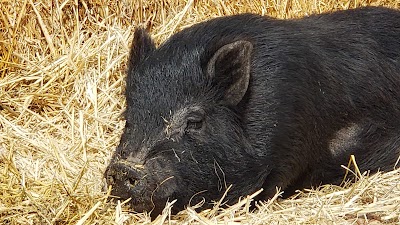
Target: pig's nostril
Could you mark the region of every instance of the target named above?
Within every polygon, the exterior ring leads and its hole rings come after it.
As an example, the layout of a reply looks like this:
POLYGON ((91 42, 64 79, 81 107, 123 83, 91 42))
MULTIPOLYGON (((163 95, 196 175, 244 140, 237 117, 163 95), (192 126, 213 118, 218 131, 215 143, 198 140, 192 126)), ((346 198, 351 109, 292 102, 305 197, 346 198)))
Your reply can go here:
POLYGON ((132 178, 128 178, 126 184, 128 187, 133 188, 137 185, 138 181, 137 179, 132 178))
POLYGON ((106 180, 108 185, 112 185, 115 184, 115 180, 113 176, 111 175, 107 175, 106 180))

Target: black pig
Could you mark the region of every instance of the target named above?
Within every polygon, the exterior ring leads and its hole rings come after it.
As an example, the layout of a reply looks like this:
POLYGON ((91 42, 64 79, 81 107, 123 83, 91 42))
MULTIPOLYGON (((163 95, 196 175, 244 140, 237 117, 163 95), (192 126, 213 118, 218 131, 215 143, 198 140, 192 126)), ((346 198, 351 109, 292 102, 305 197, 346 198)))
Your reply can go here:
POLYGON ((364 8, 317 15, 295 20, 282 20, 250 14, 231 16, 214 19, 195 25, 176 34, 157 49, 147 32, 141 29, 136 29, 129 61, 126 92, 127 106, 125 114, 126 126, 119 145, 105 173, 108 185, 112 185, 112 194, 124 199, 132 197, 131 203, 135 211, 152 211, 153 216, 159 214, 167 201, 178 200, 172 209, 176 211, 205 199, 204 207, 209 207, 212 200, 218 200, 229 185, 233 185, 226 199, 228 203, 234 203, 240 196, 244 196, 263 188, 262 198, 272 197, 278 187, 289 193, 294 190, 326 183, 339 184, 345 171, 340 165, 347 165, 350 155, 355 155, 360 171, 390 170, 394 168, 400 152, 400 12, 392 9, 368 7, 364 8))

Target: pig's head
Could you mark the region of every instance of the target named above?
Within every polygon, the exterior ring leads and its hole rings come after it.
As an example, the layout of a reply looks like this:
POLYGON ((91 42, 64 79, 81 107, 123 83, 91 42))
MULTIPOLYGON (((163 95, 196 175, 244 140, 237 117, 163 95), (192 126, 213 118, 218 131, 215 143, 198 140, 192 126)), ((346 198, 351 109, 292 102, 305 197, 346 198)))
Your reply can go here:
POLYGON ((136 29, 129 61, 126 92, 127 106, 125 114, 126 124, 120 143, 105 173, 108 185, 112 185, 112 195, 125 199, 132 198, 131 203, 134 211, 151 211, 153 216, 159 214, 167 201, 177 200, 173 208, 174 212, 182 209, 189 204, 193 205, 205 199, 205 208, 213 200, 219 200, 228 186, 233 185, 226 199, 230 203, 237 201, 239 197, 253 192, 260 188, 265 178, 267 169, 252 153, 252 148, 243 125, 243 115, 246 105, 246 95, 249 91, 252 52, 254 47, 251 42, 244 40, 235 40, 220 44, 203 46, 181 42, 176 37, 157 49, 150 37, 143 29, 136 29))

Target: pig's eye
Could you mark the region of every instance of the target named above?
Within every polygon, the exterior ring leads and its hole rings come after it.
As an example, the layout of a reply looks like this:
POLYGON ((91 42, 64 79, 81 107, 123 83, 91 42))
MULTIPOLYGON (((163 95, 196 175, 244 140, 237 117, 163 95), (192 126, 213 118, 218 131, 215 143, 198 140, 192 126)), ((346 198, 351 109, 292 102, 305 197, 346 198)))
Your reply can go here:
POLYGON ((185 130, 187 131, 194 130, 198 130, 202 128, 203 124, 203 118, 199 117, 189 117, 187 120, 187 124, 185 130))

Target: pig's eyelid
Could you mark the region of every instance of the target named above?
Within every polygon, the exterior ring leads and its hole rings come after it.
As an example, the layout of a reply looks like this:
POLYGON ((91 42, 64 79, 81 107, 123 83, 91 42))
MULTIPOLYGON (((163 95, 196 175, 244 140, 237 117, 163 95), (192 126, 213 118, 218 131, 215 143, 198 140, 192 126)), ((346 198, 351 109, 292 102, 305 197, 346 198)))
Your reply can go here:
POLYGON ((192 116, 188 117, 186 122, 186 126, 185 130, 197 130, 201 128, 202 128, 203 124, 204 117, 197 115, 196 116, 192 116))

